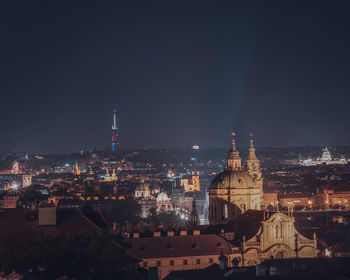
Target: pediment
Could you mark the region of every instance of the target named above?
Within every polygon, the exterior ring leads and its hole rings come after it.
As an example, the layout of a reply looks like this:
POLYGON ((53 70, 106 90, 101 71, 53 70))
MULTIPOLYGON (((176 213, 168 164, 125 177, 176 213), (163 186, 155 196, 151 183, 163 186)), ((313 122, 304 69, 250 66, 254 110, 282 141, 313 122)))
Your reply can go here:
POLYGON ((278 213, 274 213, 267 221, 268 222, 292 222, 292 219, 286 215, 279 212, 278 213))

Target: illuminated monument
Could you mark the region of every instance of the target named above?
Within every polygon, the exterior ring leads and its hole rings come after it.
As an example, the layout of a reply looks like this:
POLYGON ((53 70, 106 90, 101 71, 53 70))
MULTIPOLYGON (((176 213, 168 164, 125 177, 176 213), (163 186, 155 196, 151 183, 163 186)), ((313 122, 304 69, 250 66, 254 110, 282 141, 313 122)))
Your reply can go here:
POLYGON ((263 186, 263 179, 260 166, 260 162, 256 156, 252 136, 251 134, 249 153, 248 157, 243 166, 242 165, 240 156, 235 144, 234 133, 232 133, 232 147, 228 155, 225 170, 217 175, 212 181, 209 190, 209 220, 211 225, 227 223, 231 219, 244 212, 250 209, 257 210, 261 210, 263 195, 262 184, 263 186))
POLYGON ((332 158, 330 151, 329 152, 328 147, 325 147, 322 151, 322 156, 317 158, 318 159, 311 159, 310 157, 307 159, 300 162, 301 165, 306 166, 326 165, 343 165, 348 164, 348 161, 344 158, 332 158))
POLYGON ((113 117, 112 134, 112 151, 118 151, 119 149, 119 139, 117 123, 117 112, 116 107, 114 104, 113 117))

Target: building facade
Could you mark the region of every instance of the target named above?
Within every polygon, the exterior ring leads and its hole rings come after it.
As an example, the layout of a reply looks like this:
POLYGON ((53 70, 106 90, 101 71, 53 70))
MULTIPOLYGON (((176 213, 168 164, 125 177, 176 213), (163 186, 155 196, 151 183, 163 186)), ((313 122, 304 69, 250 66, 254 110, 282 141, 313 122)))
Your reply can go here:
POLYGON ((209 191, 209 222, 213 225, 227 223, 229 220, 250 209, 260 210, 261 208, 263 197, 263 192, 262 188, 263 184, 263 179, 260 166, 260 162, 256 156, 252 138, 250 141, 249 155, 243 166, 235 144, 234 133, 232 133, 232 148, 229 153, 227 158, 225 170, 217 175, 210 184, 209 191))
POLYGON ((250 266, 258 264, 267 259, 309 258, 315 258, 318 254, 316 234, 313 234, 312 238, 308 238, 298 232, 294 225, 295 220, 290 211, 287 215, 277 212, 269 216, 269 212, 249 210, 244 214, 227 224, 226 230, 235 231, 236 245, 240 245, 242 256, 241 265, 246 266, 250 266))
POLYGON ((136 199, 143 198, 147 198, 151 196, 150 188, 150 184, 146 183, 142 182, 144 183, 142 183, 136 187, 134 195, 135 200, 136 199))
POLYGON ((188 192, 200 191, 200 183, 199 176, 195 171, 195 174, 189 177, 185 177, 180 179, 180 186, 183 187, 185 193, 188 192))
MULTIPOLYGON (((168 275, 171 271, 176 271, 194 269, 201 269, 209 266, 215 263, 219 264, 219 258, 222 253, 229 256, 233 255, 230 244, 224 235, 210 234, 201 234, 199 230, 191 232, 183 230, 177 232, 172 231, 162 232, 154 232, 152 237, 144 237, 137 233, 132 234, 130 238, 125 241, 129 248, 128 253, 139 258, 141 267, 147 269, 153 267, 157 267, 158 273, 158 279, 162 279, 168 275)), ((237 256, 240 256, 239 252, 235 252, 237 256)))

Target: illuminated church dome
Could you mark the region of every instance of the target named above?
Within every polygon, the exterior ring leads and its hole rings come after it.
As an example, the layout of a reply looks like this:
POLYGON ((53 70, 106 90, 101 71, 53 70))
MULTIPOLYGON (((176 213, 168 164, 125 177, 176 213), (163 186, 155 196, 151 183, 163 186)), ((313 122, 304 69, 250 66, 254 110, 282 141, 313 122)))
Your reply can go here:
POLYGON ((242 165, 240 156, 235 144, 234 134, 233 132, 232 147, 228 154, 225 170, 217 175, 212 181, 209 188, 209 220, 211 224, 220 224, 224 223, 249 209, 260 210, 262 202, 262 186, 263 180, 260 167, 260 162, 255 154, 255 149, 252 137, 250 141, 249 155, 243 166, 242 165))
POLYGON ((254 179, 248 172, 244 171, 236 171, 224 170, 224 171, 218 174, 212 181, 210 185, 210 189, 224 189, 228 188, 231 189, 248 188, 255 185, 254 179))

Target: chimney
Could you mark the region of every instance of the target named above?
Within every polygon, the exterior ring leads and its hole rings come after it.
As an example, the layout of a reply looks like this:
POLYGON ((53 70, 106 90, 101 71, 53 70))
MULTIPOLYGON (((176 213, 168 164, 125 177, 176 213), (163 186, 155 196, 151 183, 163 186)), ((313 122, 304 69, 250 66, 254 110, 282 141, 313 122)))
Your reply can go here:
POLYGON ((42 207, 44 208, 39 208, 39 214, 38 225, 41 226, 55 226, 56 224, 56 208, 54 207, 42 207))
POLYGON ((186 236, 187 235, 187 231, 185 230, 181 230, 180 232, 180 236, 186 236))

